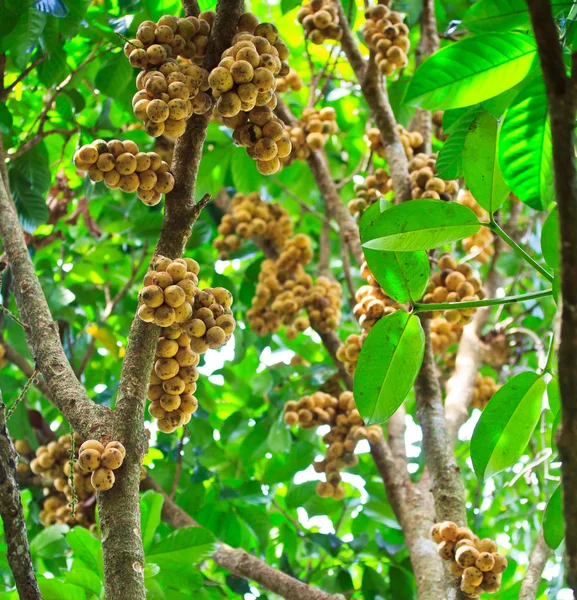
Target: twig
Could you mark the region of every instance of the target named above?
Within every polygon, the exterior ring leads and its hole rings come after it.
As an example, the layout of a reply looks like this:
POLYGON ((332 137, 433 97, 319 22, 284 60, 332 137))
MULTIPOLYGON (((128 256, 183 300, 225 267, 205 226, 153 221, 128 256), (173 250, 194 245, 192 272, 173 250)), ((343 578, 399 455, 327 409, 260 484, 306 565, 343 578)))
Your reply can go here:
POLYGON ((175 472, 172 487, 168 497, 173 501, 176 494, 182 471, 183 457, 183 451, 184 441, 186 433, 183 428, 182 434, 178 441, 177 448, 177 456, 175 472))
POLYGON ((542 579, 542 574, 548 559, 552 554, 552 550, 547 546, 541 530, 532 552, 526 574, 522 581, 519 596, 519 600, 535 600, 537 596, 539 587, 542 579))
POLYGON ((37 369, 34 369, 32 374, 23 387, 18 396, 6 413, 6 421, 8 421, 20 403, 26 396, 29 389, 33 383, 38 373, 37 369))
POLYGON ((28 74, 48 58, 48 54, 43 54, 34 61, 18 76, 14 82, 4 89, 0 95, 0 100, 5 101, 8 96, 15 87, 28 76, 28 74))

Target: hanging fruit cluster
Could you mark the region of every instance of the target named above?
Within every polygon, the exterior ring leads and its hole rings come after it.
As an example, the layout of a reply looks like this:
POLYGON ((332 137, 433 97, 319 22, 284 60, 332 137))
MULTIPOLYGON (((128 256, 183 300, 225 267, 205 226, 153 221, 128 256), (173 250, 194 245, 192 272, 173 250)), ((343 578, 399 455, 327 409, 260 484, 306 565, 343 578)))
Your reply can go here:
POLYGON ((255 238, 269 242, 278 248, 284 247, 286 240, 292 236, 293 231, 292 224, 288 211, 278 203, 264 201, 258 193, 252 192, 247 195, 238 193, 233 196, 230 205, 230 212, 224 215, 218 227, 219 236, 213 242, 213 247, 219 251, 219 259, 224 260, 228 258, 229 253, 239 250, 244 239, 255 238))
POLYGON ((389 8, 391 1, 387 1, 367 8, 365 12, 366 20, 362 29, 363 37, 370 49, 375 52, 375 61, 381 74, 385 76, 392 76, 397 69, 401 69, 407 66, 408 62, 407 54, 410 48, 409 29, 404 22, 404 15, 389 8))
POLYGON ((419 152, 409 163, 410 178, 412 183, 412 199, 424 199, 428 198, 448 201, 452 200, 459 190, 459 184, 456 180, 446 181, 436 176, 436 164, 437 154, 429 155, 419 152))
POLYGON ((499 387, 494 378, 490 376, 482 376, 479 372, 476 378, 472 401, 471 404, 472 408, 476 408, 480 410, 483 410, 497 391, 498 391, 499 387))
POLYGON ((318 496, 325 498, 330 497, 341 501, 345 496, 345 489, 339 484, 342 482, 341 471, 358 463, 358 459, 354 452, 359 441, 366 439, 371 443, 377 443, 382 437, 382 428, 378 425, 364 426, 363 421, 357 409, 352 392, 342 392, 338 398, 330 394, 319 391, 309 396, 305 396, 297 401, 289 401, 284 406, 284 422, 290 426, 297 425, 305 430, 328 424, 332 429, 322 439, 327 446, 325 459, 314 463, 315 472, 326 474, 326 482, 319 482, 316 489, 318 496))
POLYGON ((114 471, 122 466, 126 453, 124 446, 119 442, 115 441, 108 443, 105 448, 101 443, 96 440, 88 440, 82 444, 79 450, 78 464, 84 473, 91 473, 91 483, 94 489, 101 492, 109 490, 114 486, 115 480, 115 476, 114 471))
MULTIPOLYGON (((423 303, 448 303, 469 302, 483 299, 485 296, 480 279, 474 275, 472 267, 467 263, 458 264, 452 255, 444 252, 439 259, 438 270, 432 276, 427 287, 426 294, 423 299, 423 303)), ((454 308, 443 311, 444 318, 450 323, 459 323, 464 325, 470 322, 477 309, 473 308, 460 309, 454 308)), ((433 311, 431 316, 436 317, 440 316, 440 311, 433 311)))
POLYGON ((287 127, 287 132, 292 144, 292 151, 290 156, 286 157, 282 164, 289 164, 298 159, 307 159, 310 155, 311 151, 317 151, 323 149, 330 136, 338 131, 338 126, 336 120, 336 110, 332 107, 325 107, 319 110, 307 107, 303 111, 299 124, 296 126, 291 126, 287 127))
POLYGON ((138 197, 147 205, 153 206, 159 203, 163 194, 169 193, 174 188, 174 179, 166 162, 162 161, 159 155, 154 152, 140 152, 137 145, 133 142, 128 140, 121 141, 114 139, 107 142, 103 140, 96 140, 90 144, 82 146, 76 153, 74 157, 74 163, 77 168, 88 173, 89 178, 94 182, 104 181, 105 185, 111 189, 120 189, 125 192, 137 192, 138 197))
MULTIPOLYGON (((477 233, 462 240, 462 244, 465 251, 482 264, 486 264, 489 259, 494 255, 494 248, 493 244, 494 238, 493 234, 488 227, 481 227, 477 233)), ((489 221, 489 213, 482 207, 481 207, 468 190, 461 190, 457 199, 457 202, 471 209, 481 221, 489 221)))
POLYGON ((341 311, 342 289, 339 283, 324 276, 319 276, 312 287, 308 290, 304 301, 304 305, 310 321, 311 326, 319 333, 327 333, 336 329, 340 321, 341 315, 341 311))
POLYGON ((310 0, 310 2, 305 2, 297 14, 297 19, 303 26, 306 38, 313 43, 318 45, 322 44, 325 40, 333 40, 337 41, 341 39, 343 33, 339 23, 339 18, 337 9, 330 0, 310 0))
POLYGON ((300 91, 303 86, 302 80, 296 70, 290 68, 288 74, 283 77, 277 78, 277 86, 276 91, 282 93, 286 92, 290 90, 295 91, 300 91))
MULTIPOLYGON (((407 131, 401 124, 396 126, 408 160, 411 160, 414 156, 415 152, 419 150, 424 144, 424 140, 422 134, 416 131, 412 132, 407 131)), ((379 129, 375 128, 370 128, 367 133, 367 137, 370 145, 370 150, 382 158, 386 158, 386 148, 383 143, 379 129)))
POLYGON ((507 559, 498 552, 497 544, 489 538, 480 539, 469 529, 465 527, 460 528, 453 522, 448 521, 436 524, 431 528, 431 536, 434 542, 438 544, 438 552, 442 559, 447 561, 449 571, 461 581, 460 588, 465 595, 471 598, 479 598, 483 592, 491 594, 496 593, 501 587, 502 573, 507 569, 507 559))
POLYGON ((198 378, 197 366, 201 357, 190 348, 191 339, 189 335, 181 332, 179 328, 171 327, 165 330, 163 336, 157 341, 156 359, 149 383, 147 395, 150 401, 149 412, 152 417, 158 420, 157 424, 160 431, 171 433, 177 428, 188 423, 192 415, 198 408, 198 402, 194 395, 198 378))
POLYGON ((463 325, 459 323, 450 323, 443 318, 435 318, 431 320, 430 327, 430 334, 433 352, 438 355, 442 354, 451 346, 458 343, 462 335, 463 329, 463 325))
POLYGON ((432 121, 434 128, 435 137, 440 141, 444 141, 448 138, 448 134, 445 134, 443 130, 443 122, 442 124, 443 119, 444 111, 440 110, 434 112, 432 116, 432 121))
POLYGON ((364 183, 355 183, 354 190, 356 197, 348 203, 348 207, 352 216, 362 212, 392 189, 392 184, 388 172, 382 168, 377 168, 373 174, 366 177, 364 183))

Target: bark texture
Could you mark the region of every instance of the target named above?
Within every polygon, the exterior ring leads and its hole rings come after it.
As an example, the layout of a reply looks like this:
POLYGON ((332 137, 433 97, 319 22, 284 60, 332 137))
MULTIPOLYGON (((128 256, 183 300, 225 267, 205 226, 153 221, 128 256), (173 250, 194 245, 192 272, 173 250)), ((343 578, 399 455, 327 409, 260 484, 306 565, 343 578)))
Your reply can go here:
POLYGON ((573 53, 571 78, 567 77, 563 54, 549 0, 527 0, 537 44, 548 97, 550 122, 553 150, 553 167, 560 228, 562 313, 558 363, 562 410, 561 431, 557 441, 562 464, 563 505, 566 534, 567 583, 577 594, 577 444, 577 402, 574 395, 577 385, 577 236, 577 174, 575 162, 575 140, 574 127, 577 109, 577 57, 573 53))
MULTIPOLYGON (((296 579, 271 567, 242 549, 236 549, 218 541, 218 548, 211 558, 220 566, 237 576, 253 580, 269 590, 288 600, 345 600, 341 594, 329 594, 296 579)), ((168 496, 155 481, 148 477, 142 484, 143 488, 153 490, 163 495, 164 501, 162 512, 162 519, 176 529, 188 527, 201 527, 198 523, 176 504, 168 496)))
POLYGON ((548 559, 553 553, 545 542, 542 532, 540 532, 537 541, 531 554, 530 560, 525 577, 522 582, 518 600, 535 600, 537 596, 539 586, 541 582, 544 569, 548 559))
POLYGON ((27 537, 27 532, 18 482, 16 464, 17 466, 17 455, 8 432, 6 424, 6 410, 0 391, 0 515, 2 519, 7 550, 7 559, 14 578, 19 597, 23 600, 42 600, 42 598, 35 575, 27 537))

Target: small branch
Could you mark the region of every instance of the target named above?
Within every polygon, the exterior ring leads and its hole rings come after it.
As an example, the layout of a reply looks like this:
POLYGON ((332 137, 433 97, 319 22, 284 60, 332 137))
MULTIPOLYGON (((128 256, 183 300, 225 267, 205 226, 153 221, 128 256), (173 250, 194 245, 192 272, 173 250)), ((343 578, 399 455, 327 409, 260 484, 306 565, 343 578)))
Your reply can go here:
MULTIPOLYGON (((5 358, 8 362, 12 363, 18 367, 26 377, 27 379, 31 379, 33 374, 35 371, 26 358, 20 354, 10 345, 5 341, 0 341, 0 344, 4 347, 5 353, 5 358)), ((44 380, 39 376, 35 379, 34 383, 37 388, 48 400, 52 402, 50 391, 44 380)))
MULTIPOLYGON (((273 568, 241 549, 235 549, 219 541, 218 549, 211 557, 217 564, 234 575, 255 581, 266 589, 280 596, 286 600, 344 600, 344 596, 337 594, 329 594, 293 578, 273 568)), ((163 495, 164 501, 162 512, 162 519, 176 529, 188 527, 199 527, 198 523, 188 515, 185 511, 175 504, 155 481, 149 477, 141 483, 144 489, 151 489, 163 495)))
MULTIPOLYGON (((296 194, 287 186, 277 178, 274 178, 273 180, 275 184, 285 192, 289 196, 298 203, 301 208, 306 211, 314 215, 323 222, 326 216, 312 207, 296 194)), ((331 223, 331 228, 335 231, 339 231, 338 225, 331 223)))
POLYGON ((77 130, 53 129, 48 131, 39 131, 35 136, 18 147, 13 153, 9 153, 7 157, 12 160, 16 159, 30 150, 48 136, 58 134, 68 138, 77 133, 77 130))
POLYGON ((322 226, 319 244, 319 257, 317 269, 317 275, 332 277, 330 269, 331 248, 330 245, 330 220, 326 216, 322 226))
POLYGON ((535 300, 547 297, 553 295, 553 289, 549 289, 525 294, 507 296, 500 298, 491 298, 475 301, 443 303, 430 303, 432 304, 418 303, 415 304, 414 312, 418 313, 434 311, 441 311, 453 309, 464 309, 486 307, 523 302, 531 300, 535 300))
POLYGON ((0 100, 5 101, 8 96, 17 85, 26 78, 31 71, 32 71, 48 58, 48 54, 43 54, 32 63, 18 76, 16 80, 3 90, 0 96, 0 100))
POLYGON ((542 580, 542 575, 548 559, 553 553, 546 543, 544 539, 542 531, 541 531, 531 554, 530 561, 524 578, 521 585, 519 596, 519 600, 536 600, 540 584, 542 580))
POLYGON ((177 445, 177 456, 175 472, 172 486, 169 497, 173 501, 176 494, 182 471, 183 457, 183 449, 186 432, 183 428, 182 433, 177 445))
POLYGON ((16 585, 19 597, 28 600, 42 600, 35 574, 29 547, 25 520, 18 482, 16 464, 18 459, 6 426, 6 417, 5 408, 0 392, 0 515, 2 519, 4 530, 4 538, 7 545, 7 557, 16 585))
POLYGON ((200 10, 197 0, 182 0, 182 3, 186 16, 193 16, 198 17, 201 11, 200 10))

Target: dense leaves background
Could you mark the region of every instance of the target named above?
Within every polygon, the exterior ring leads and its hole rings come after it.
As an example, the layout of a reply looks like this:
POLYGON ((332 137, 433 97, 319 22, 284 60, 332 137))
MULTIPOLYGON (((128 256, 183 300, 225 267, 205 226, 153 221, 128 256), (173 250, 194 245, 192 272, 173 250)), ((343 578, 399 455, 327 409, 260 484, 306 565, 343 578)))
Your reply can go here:
MULTIPOLYGON (((207 530, 171 530, 159 520, 163 498, 149 491, 142 496, 142 515, 148 595, 154 599, 275 598, 205 561, 214 545, 214 537, 255 554, 283 571, 326 589, 366 600, 415 597, 415 585, 403 538, 365 444, 359 445, 359 465, 345 474, 347 498, 344 502, 317 498, 312 462, 323 450, 316 431, 289 430, 281 420, 284 402, 316 390, 333 372, 333 365, 314 332, 289 341, 282 333, 258 338, 243 320, 253 295, 262 254, 248 243, 228 261, 219 261, 211 245, 220 217, 218 207, 210 204, 195 227, 186 252, 201 264, 201 286, 224 285, 233 292, 238 326, 233 341, 219 353, 210 351, 203 360, 197 395, 201 406, 185 432, 168 436, 151 429, 151 448, 144 462, 152 476, 169 493, 173 488, 179 453, 183 464, 173 499, 207 530), (294 355, 304 363, 290 364, 294 355)), ((131 107, 135 74, 122 53, 123 39, 144 20, 182 12, 178 0, 107 0, 68 2, 69 14, 61 19, 15 0, 0 5, 0 51, 6 54, 6 87, 28 66, 44 57, 0 104, 0 129, 8 156, 9 178, 37 270, 72 363, 78 368, 91 343, 96 344, 81 378, 95 402, 113 406, 138 287, 160 227, 162 205, 148 209, 137 198, 79 178, 70 160, 77 147, 98 137, 132 139, 143 149, 154 149, 151 139, 136 126, 131 107), (133 287, 105 320, 106 299, 119 292, 136 270, 133 287), (25 143, 33 141, 40 121, 46 134, 26 151, 25 143)), ((506 224, 513 213, 528 252, 558 270, 555 213, 543 220, 552 205, 549 139, 543 83, 523 1, 439 1, 435 4, 440 32, 457 18, 472 32, 443 42, 444 48, 416 70, 413 62, 388 89, 399 122, 407 126, 417 105, 446 110, 443 123, 448 142, 435 141, 441 173, 448 178, 464 177, 480 204, 506 224), (508 200, 509 188, 524 203, 508 200)), ((495 537, 511 562, 497 599, 516 599, 531 547, 545 515, 545 536, 550 546, 558 548, 542 584, 539 598, 556 598, 563 585, 559 475, 554 438, 558 408, 553 390, 544 402, 545 377, 527 374, 545 367, 548 336, 552 328, 556 305, 551 298, 493 309, 490 328, 506 331, 511 348, 508 363, 497 371, 486 365, 481 371, 508 382, 489 404, 470 443, 478 410, 463 429, 456 453, 467 485, 469 523, 480 537, 495 537), (532 379, 523 395, 511 392, 520 378, 532 379)), ((476 217, 467 208, 428 201, 407 204, 375 216, 377 234, 362 235, 388 254, 366 252, 370 265, 386 291, 401 302, 420 299, 428 274, 423 250, 441 245, 465 255, 459 240, 479 229, 476 217), (399 244, 385 237, 400 227, 398 219, 409 219, 416 230, 399 244)), ((264 197, 281 202, 291 213, 297 230, 311 235, 316 252, 325 208, 307 165, 299 160, 272 178, 262 178, 244 151, 233 147, 229 131, 211 123, 196 194, 259 191, 264 197)), ((24 491, 26 518, 45 599, 91 599, 103 596, 100 542, 86 530, 56 525, 44 530, 38 523, 39 488, 24 491)), ((364 129, 370 118, 346 60, 339 59, 322 103, 335 108, 340 132, 326 145, 332 174, 337 182, 350 175, 368 152, 364 129)), ((416 480, 423 470, 420 435, 409 390, 418 368, 393 368, 394 377, 383 390, 386 369, 368 358, 357 399, 372 385, 378 387, 380 421, 407 397, 409 470, 416 480)), ((309 82, 309 64, 300 26, 295 21, 297 1, 283 0, 279 3, 246 2, 261 19, 275 22, 291 50, 291 65, 309 82)), ((504 251, 498 262, 503 295, 545 289, 548 285, 513 252, 504 251)), ((418 359, 422 341, 415 316, 381 321, 406 321, 397 337, 405 358, 418 359)), ((13 437, 37 446, 37 422, 21 404, 8 425, 13 437)), ((69 430, 56 410, 33 388, 27 396, 27 409, 40 411, 52 430, 60 434, 69 430)), ((0 370, 0 384, 6 404, 13 402, 25 380, 14 365, 0 370)), ((28 356, 22 329, 8 317, 2 318, 3 337, 22 354, 28 356)), ((407 11, 413 47, 418 43, 419 2, 397 2, 398 9, 407 11)), ((343 282, 339 235, 331 230, 331 270, 343 282)), ((16 598, 4 552, 0 552, 0 570, 6 590, 0 598, 16 598)), ((306 103, 308 87, 285 96, 297 115, 306 103)), ((317 69, 329 59, 331 47, 307 47, 317 69)), ((347 308, 338 334, 342 339, 359 328, 347 308)), ((343 1, 360 30, 363 3, 343 1)), ((1 290, 4 305, 16 312, 6 279, 1 290)), ((343 202, 354 197, 354 179, 342 186, 343 202)), ((573 21, 565 20, 566 43, 573 44, 573 21)), ((450 373, 447 357, 438 364, 444 375, 450 373)), ((201 9, 213 8, 211 0, 200 0, 201 9)), ((355 284, 364 283, 355 269, 355 284)))

